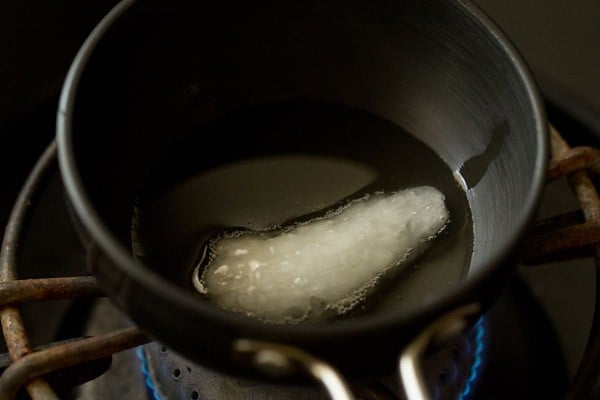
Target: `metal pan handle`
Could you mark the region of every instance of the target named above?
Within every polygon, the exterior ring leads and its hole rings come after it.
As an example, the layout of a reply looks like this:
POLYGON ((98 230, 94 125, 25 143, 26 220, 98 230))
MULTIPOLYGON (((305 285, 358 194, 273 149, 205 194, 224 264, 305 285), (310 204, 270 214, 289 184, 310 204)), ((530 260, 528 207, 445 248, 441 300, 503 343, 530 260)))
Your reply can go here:
MULTIPOLYGON (((299 370, 303 371, 308 374, 325 389, 332 400, 354 400, 355 398, 345 380, 337 370, 327 363, 302 350, 291 346, 269 342, 246 339, 239 339, 234 342, 233 348, 236 355, 245 365, 249 365, 257 369, 266 375, 273 377, 280 377, 299 370)), ((400 357, 399 366, 400 378, 408 400, 427 400, 431 398, 428 392, 423 375, 422 361, 427 351, 431 346, 442 343, 458 335, 470 326, 471 317, 479 313, 481 309, 480 304, 470 304, 450 312, 427 327, 405 348, 400 357)))
POLYGON ((297 370, 301 370, 309 374, 315 381, 321 385, 333 400, 354 400, 354 396, 345 380, 337 370, 327 363, 295 347, 268 342, 244 339, 234 341, 233 348, 237 355, 244 358, 255 368, 269 376, 282 376, 297 370))
POLYGON ((408 400, 430 400, 431 398, 427 388, 423 374, 422 362, 427 350, 433 345, 442 343, 458 335, 470 326, 470 318, 479 313, 481 309, 480 304, 471 304, 455 310, 445 315, 434 322, 416 336, 407 346, 401 354, 398 367, 401 382, 408 400))

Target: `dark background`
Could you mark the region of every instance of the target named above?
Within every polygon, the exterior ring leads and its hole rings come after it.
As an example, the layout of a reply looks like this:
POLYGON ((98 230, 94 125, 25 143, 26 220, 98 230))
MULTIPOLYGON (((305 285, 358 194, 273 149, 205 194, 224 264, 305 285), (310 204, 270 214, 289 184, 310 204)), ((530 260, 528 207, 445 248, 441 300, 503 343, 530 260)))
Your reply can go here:
MULTIPOLYGON (((53 112, 57 95, 71 60, 86 36, 99 20, 116 2, 112 0, 60 1, 5 1, 0 4, 0 145, 3 150, 26 139, 23 130, 42 130, 38 127, 24 126, 34 113, 53 112)), ((549 101, 567 111, 595 131, 600 132, 600 0, 575 0, 571 1, 553 0, 476 0, 478 4, 492 16, 517 45, 532 68, 544 94, 549 101)), ((13 151, 4 151, 0 161, 0 166, 8 168, 13 157, 24 157, 13 151)))
MULTIPOLYGON (((568 108, 587 123, 600 129, 600 42, 600 2, 596 0, 476 0, 478 4, 491 15, 512 39, 522 52, 534 71, 543 91, 551 100, 568 108)), ((2 139, 13 134, 15 122, 33 107, 56 95, 72 58, 90 30, 115 2, 111 0, 69 1, 31 1, 4 1, 0 6, 0 133, 2 139)))

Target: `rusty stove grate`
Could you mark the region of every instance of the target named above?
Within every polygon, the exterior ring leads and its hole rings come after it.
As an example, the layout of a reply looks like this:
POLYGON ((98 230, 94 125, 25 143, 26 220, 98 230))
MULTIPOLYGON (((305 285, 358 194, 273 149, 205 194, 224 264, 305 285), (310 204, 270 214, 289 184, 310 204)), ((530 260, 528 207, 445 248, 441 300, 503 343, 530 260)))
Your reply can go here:
MULTIPOLYGON (((40 350, 32 349, 18 307, 20 303, 43 300, 84 298, 104 296, 94 277, 89 276, 22 280, 17 279, 17 253, 23 226, 28 216, 28 211, 50 169, 50 164, 56 160, 56 146, 54 142, 43 154, 27 180, 17 200, 5 230, 0 256, 0 322, 12 362, 0 377, 0 400, 12 400, 23 386, 33 400, 50 400, 59 398, 44 376, 49 373, 109 357, 113 354, 149 342, 149 338, 137 328, 128 328, 114 331, 88 338, 81 338, 49 345, 40 350)), ((591 390, 600 371, 600 312, 600 217, 600 197, 588 173, 600 174, 600 151, 591 147, 581 147, 571 148, 554 128, 550 126, 552 157, 548 174, 548 181, 567 176, 583 211, 585 222, 580 222, 578 213, 571 213, 539 222, 535 226, 524 247, 524 261, 529 264, 539 264, 554 258, 592 253, 596 264, 596 297, 593 321, 587 345, 581 363, 565 395, 565 399, 577 399, 585 397, 591 390)))

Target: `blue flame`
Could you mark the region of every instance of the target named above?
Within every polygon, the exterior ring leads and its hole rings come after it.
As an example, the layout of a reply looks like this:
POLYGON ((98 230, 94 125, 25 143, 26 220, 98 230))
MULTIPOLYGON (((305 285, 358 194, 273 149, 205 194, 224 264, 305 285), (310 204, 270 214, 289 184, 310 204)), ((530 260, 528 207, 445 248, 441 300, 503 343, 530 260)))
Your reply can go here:
POLYGON ((483 361, 483 357, 485 342, 486 327, 484 323, 484 317, 481 317, 475 325, 475 348, 473 356, 473 364, 471 365, 470 372, 462 392, 459 395, 458 400, 467 400, 472 394, 475 383, 481 374, 481 368, 483 361))
POLYGON ((143 346, 138 346, 136 349, 136 354, 141 363, 140 369, 143 376, 149 398, 152 400, 163 400, 158 390, 154 384, 148 370, 147 361, 143 348, 143 346))

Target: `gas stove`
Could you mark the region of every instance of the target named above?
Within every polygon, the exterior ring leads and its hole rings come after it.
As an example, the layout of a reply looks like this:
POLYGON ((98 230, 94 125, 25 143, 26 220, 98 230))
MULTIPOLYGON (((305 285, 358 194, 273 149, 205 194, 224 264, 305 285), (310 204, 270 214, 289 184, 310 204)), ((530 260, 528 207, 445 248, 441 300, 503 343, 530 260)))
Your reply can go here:
MULTIPOLYGON (((426 378, 432 398, 486 399, 515 398, 562 398, 579 364, 591 329, 595 298, 595 279, 594 260, 590 257, 566 261, 553 261, 534 266, 521 266, 491 310, 470 330, 430 355, 426 362, 426 378)), ((152 399, 309 399, 327 398, 317 386, 284 386, 277 383, 235 379, 195 364, 156 342, 145 344, 149 339, 139 332, 130 320, 103 297, 93 280, 76 279, 75 296, 65 295, 70 289, 48 289, 45 296, 55 291, 54 300, 28 302, 20 306, 31 344, 37 346, 84 337, 100 338, 98 345, 112 345, 99 360, 50 374, 47 379, 60 398, 104 399, 109 398, 152 399), (112 351, 130 348, 111 356, 112 351)), ((0 160, 7 173, 0 198, 0 224, 5 227, 12 206, 32 167, 53 138, 59 85, 78 46, 95 23, 110 7, 112 2, 95 2, 93 7, 85 8, 65 5, 61 11, 40 8, 29 13, 15 4, 3 18, 18 17, 37 27, 25 35, 26 42, 38 44, 34 49, 15 51, 18 56, 29 54, 29 61, 35 60, 43 42, 36 34, 53 31, 53 35, 44 38, 58 49, 50 55, 52 67, 45 70, 27 65, 27 57, 18 58, 8 71, 32 67, 33 71, 27 90, 6 104, 9 112, 1 121, 6 128, 0 139, 7 155, 0 160), (48 22, 52 13, 57 18, 73 17, 78 22, 58 28, 48 22)), ((56 164, 50 160, 40 192, 27 207, 28 218, 18 252, 18 278, 25 279, 86 276, 86 254, 70 221, 56 164)), ((579 81, 568 74, 560 74, 547 65, 533 52, 531 62, 547 100, 549 119, 572 145, 600 146, 600 124, 594 109, 594 99, 586 93, 599 83, 595 80, 582 92, 579 81)), ((548 184, 540 213, 540 219, 576 211, 580 207, 565 178, 548 184)), ((390 376, 371 382, 358 382, 352 387, 361 399, 404 398, 396 377, 390 376)), ((526 51, 533 34, 507 18, 509 3, 479 1, 518 43, 523 40, 526 51)), ((6 368, 11 360, 5 355, 0 358, 0 366, 6 368)), ((22 389, 17 396, 27 398, 28 394, 22 389)), ((591 396, 600 397, 600 391, 594 390, 591 396)), ((13 81, 9 88, 19 89, 13 81)), ((599 58, 592 54, 591 63, 599 58)))

